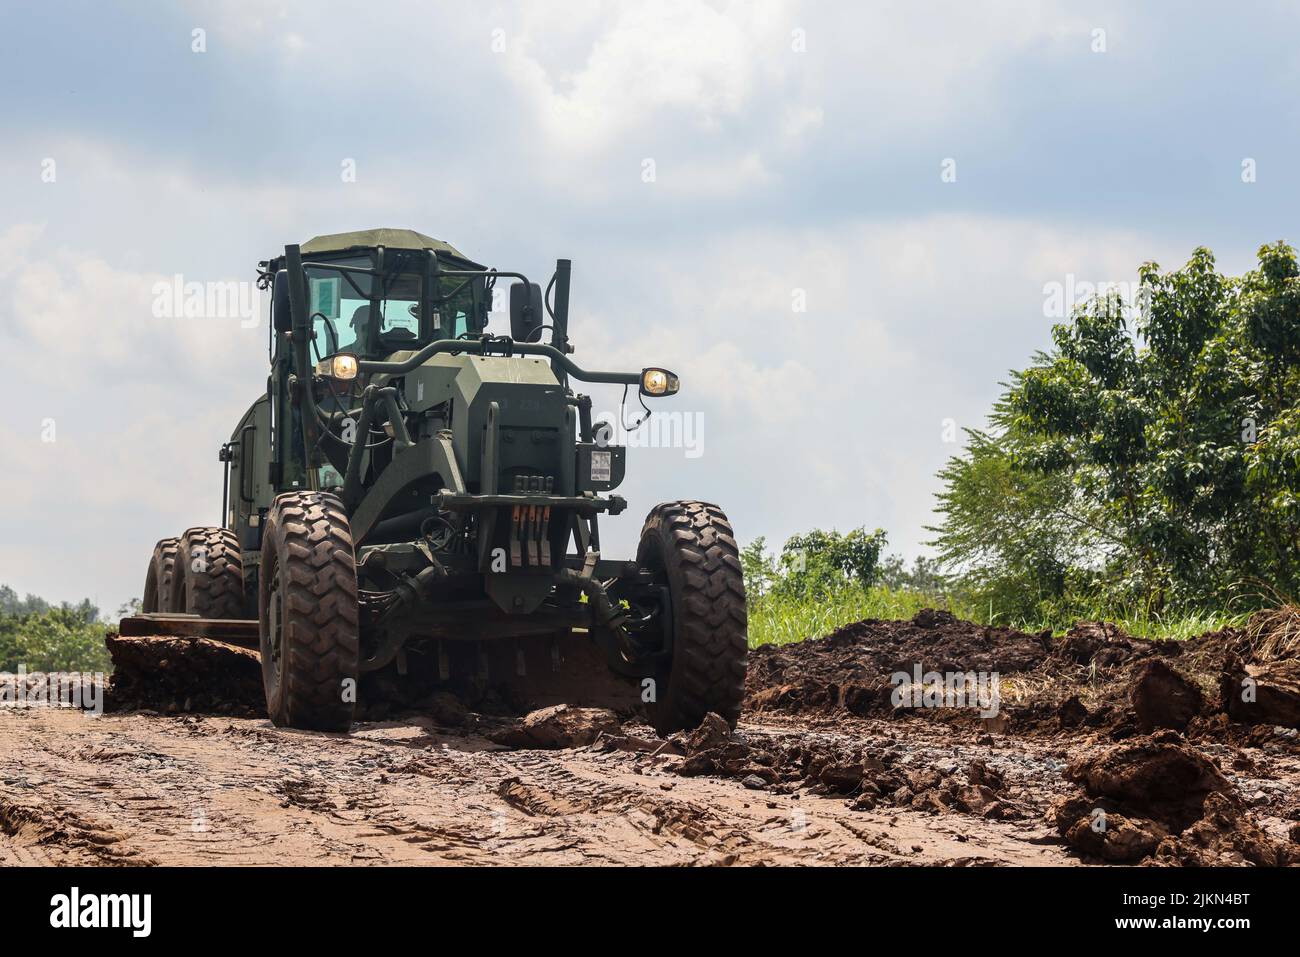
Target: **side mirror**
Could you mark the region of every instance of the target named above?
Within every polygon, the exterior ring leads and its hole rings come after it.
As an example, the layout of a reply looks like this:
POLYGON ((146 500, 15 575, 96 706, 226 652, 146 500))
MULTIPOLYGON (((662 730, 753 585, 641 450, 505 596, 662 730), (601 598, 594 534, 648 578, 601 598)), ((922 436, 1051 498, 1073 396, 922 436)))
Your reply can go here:
POLYGON ((511 336, 515 341, 524 342, 540 341, 544 314, 542 291, 539 284, 516 282, 510 286, 510 312, 511 336))
POLYGON ((289 288, 289 273, 285 270, 279 270, 274 277, 272 292, 272 315, 274 328, 277 333, 284 333, 292 330, 292 321, 289 288))

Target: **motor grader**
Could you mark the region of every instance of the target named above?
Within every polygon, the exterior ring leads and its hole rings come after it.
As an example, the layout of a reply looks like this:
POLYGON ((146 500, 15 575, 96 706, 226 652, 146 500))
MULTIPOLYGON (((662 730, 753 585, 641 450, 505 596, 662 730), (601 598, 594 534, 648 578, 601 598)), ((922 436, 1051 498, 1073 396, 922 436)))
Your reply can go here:
POLYGON ((564 672, 576 646, 596 656, 662 733, 696 725, 710 711, 735 724, 741 708, 747 649, 745 593, 733 528, 717 505, 692 501, 663 502, 648 511, 634 560, 614 560, 602 554, 598 518, 623 512, 627 502, 613 492, 625 478, 625 451, 592 416, 592 402, 573 383, 619 384, 650 400, 678 392, 678 377, 660 366, 627 372, 588 371, 575 362, 568 334, 571 263, 560 259, 545 291, 521 273, 485 268, 448 244, 410 230, 377 229, 316 237, 259 264, 259 284, 270 291, 269 379, 219 452, 224 467, 222 527, 194 527, 157 543, 149 563, 140 616, 131 633, 231 639, 255 634, 269 716, 279 726, 345 732, 355 718, 358 698, 453 681, 457 670, 486 681, 491 670, 564 672), (494 289, 509 279, 509 334, 488 331, 494 289))

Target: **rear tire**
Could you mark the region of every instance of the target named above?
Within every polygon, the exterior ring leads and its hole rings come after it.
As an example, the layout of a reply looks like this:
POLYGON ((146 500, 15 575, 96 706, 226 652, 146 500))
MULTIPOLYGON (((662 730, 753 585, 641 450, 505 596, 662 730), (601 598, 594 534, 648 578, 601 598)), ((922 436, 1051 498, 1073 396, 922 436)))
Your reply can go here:
POLYGON ((166 612, 170 610, 170 594, 178 547, 178 538, 165 538, 156 543, 148 567, 141 606, 141 613, 166 612))
POLYGON ((650 721, 661 734, 697 727, 709 712, 717 713, 733 728, 740 716, 744 693, 748 649, 746 600, 741 565, 732 527, 721 509, 709 503, 682 501, 659 504, 650 513, 643 527, 637 555, 638 564, 651 570, 669 589, 672 624, 672 654, 655 675, 656 701, 646 704, 650 721))
POLYGON ((328 731, 348 731, 353 719, 359 664, 359 611, 355 556, 349 522, 340 500, 334 495, 318 492, 298 492, 279 495, 266 517, 259 580, 259 613, 262 668, 268 715, 276 726, 328 731))
POLYGON ((198 527, 187 530, 179 539, 167 610, 192 614, 208 619, 239 619, 247 617, 243 585, 241 556, 235 532, 223 528, 198 527))

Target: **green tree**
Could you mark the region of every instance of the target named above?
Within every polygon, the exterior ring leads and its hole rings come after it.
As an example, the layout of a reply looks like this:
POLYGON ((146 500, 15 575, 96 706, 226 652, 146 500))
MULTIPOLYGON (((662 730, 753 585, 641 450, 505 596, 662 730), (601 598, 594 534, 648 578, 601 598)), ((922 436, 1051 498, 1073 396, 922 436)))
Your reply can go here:
POLYGON ((752 601, 768 595, 783 598, 830 594, 846 586, 868 588, 880 577, 880 553, 886 541, 886 532, 878 529, 870 533, 860 528, 844 534, 817 530, 789 537, 778 556, 774 557, 767 552, 766 539, 760 535, 741 551, 741 561, 748 595, 752 601))
POLYGON ((777 577, 772 590, 776 592, 826 594, 847 583, 854 583, 863 588, 869 588, 877 579, 880 554, 886 540, 886 533, 879 529, 869 533, 862 527, 846 533, 818 530, 793 536, 785 543, 777 564, 777 577))
POLYGON ((0 584, 0 671, 13 673, 21 665, 29 671, 108 671, 111 664, 104 642, 105 627, 99 620, 99 609, 87 599, 75 605, 65 603, 55 606, 31 594, 20 600, 12 588, 0 584))
POLYGON ((19 617, 34 613, 38 614, 49 610, 49 604, 37 596, 32 594, 20 599, 14 589, 6 585, 0 585, 0 616, 9 617, 19 617))
POLYGON ((765 536, 758 536, 741 551, 740 557, 747 596, 751 598, 760 597, 768 592, 778 575, 773 558, 767 553, 765 536))
POLYGON ((880 561, 877 577, 879 583, 893 590, 910 590, 938 598, 944 594, 948 586, 948 579, 942 572, 936 560, 925 556, 917 556, 909 569, 901 555, 894 554, 886 557, 880 561))
POLYGON ((1238 279, 1218 274, 1211 252, 1199 247, 1184 268, 1162 273, 1153 262, 1140 268, 1141 309, 1132 323, 1117 295, 1097 297, 1053 329, 1054 349, 1035 356, 1027 370, 1014 373, 992 415, 990 433, 970 433, 967 451, 944 467, 936 542, 944 562, 964 569, 984 592, 1025 592, 1022 604, 1057 600, 1073 591, 1158 608, 1204 606, 1227 599, 1259 581, 1294 595, 1300 578, 1296 533, 1300 533, 1300 412, 1300 273, 1292 247, 1278 242, 1259 249, 1259 268, 1238 279))

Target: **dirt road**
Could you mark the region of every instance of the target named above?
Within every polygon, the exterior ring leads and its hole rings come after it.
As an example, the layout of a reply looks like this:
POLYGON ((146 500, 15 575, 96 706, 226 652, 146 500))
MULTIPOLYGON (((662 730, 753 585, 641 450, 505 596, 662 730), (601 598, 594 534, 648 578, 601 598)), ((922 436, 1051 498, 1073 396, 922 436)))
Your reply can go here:
MULTIPOLYGON (((408 864, 620 864, 1065 863, 1070 859, 1043 822, 959 820, 916 812, 851 810, 845 798, 751 791, 736 780, 680 776, 656 766, 673 761, 616 749, 506 750, 473 733, 440 730, 424 719, 361 725, 348 737, 276 730, 266 720, 136 714, 89 717, 66 711, 0 711, 0 864, 408 864)), ((1042 773, 1052 766, 1051 757, 1014 752, 1004 760, 1014 778, 1042 773)), ((745 733, 778 739, 804 735, 777 722, 744 725, 745 733)), ((970 748, 937 743, 920 746, 957 765, 970 748)), ((894 730, 863 728, 859 736, 883 742, 894 730)), ((817 736, 830 740, 851 736, 826 730, 817 736)))
MULTIPOLYGON (((256 715, 258 688, 230 684, 216 708, 167 695, 166 712, 127 710, 91 717, 74 710, 0 708, 0 864, 721 864, 1012 865, 1112 863, 1277 865, 1300 863, 1300 662, 1290 649, 1226 631, 1185 642, 1149 642, 1092 622, 1057 637, 980 626, 925 611, 910 622, 858 622, 822 639, 753 652, 744 718, 734 732, 712 715, 695 730, 663 740, 633 716, 595 708, 550 708, 528 714, 480 713, 440 691, 423 710, 394 721, 363 721, 347 736, 281 730, 256 715), (992 716, 987 701, 952 701, 931 675, 996 680, 999 701, 992 716)), ((116 707, 139 708, 140 684, 122 683, 131 696, 116 707)))

